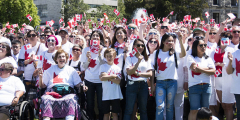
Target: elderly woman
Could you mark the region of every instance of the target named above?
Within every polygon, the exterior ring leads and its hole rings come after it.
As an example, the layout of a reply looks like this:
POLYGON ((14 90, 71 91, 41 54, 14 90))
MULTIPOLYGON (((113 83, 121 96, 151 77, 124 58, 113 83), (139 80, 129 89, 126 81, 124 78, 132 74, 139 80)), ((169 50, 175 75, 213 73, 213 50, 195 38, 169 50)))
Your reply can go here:
MULTIPOLYGON (((51 118, 59 118, 66 117, 66 120, 74 120, 75 115, 77 119, 79 117, 81 117, 77 114, 80 112, 80 107, 77 102, 78 99, 76 95, 75 96, 73 88, 75 87, 79 87, 82 83, 80 78, 78 74, 75 69, 71 67, 66 64, 68 60, 68 54, 63 50, 61 49, 56 52, 54 59, 57 65, 53 65, 42 74, 42 71, 40 71, 40 79, 39 84, 41 88, 47 88, 46 90, 47 94, 48 92, 52 93, 56 92, 58 96, 59 97, 57 97, 53 95, 46 94, 41 97, 42 101, 40 107, 42 110, 42 115, 44 120, 47 120, 51 118), (64 86, 64 91, 67 93, 62 93, 57 90, 58 88, 59 90, 61 86, 64 86), (55 108, 60 108, 58 109, 53 109, 55 108)), ((86 90, 86 88, 84 85, 84 90, 86 90)))
POLYGON ((86 47, 86 41, 84 37, 80 35, 76 35, 75 39, 74 39, 73 43, 76 44, 80 45, 83 49, 86 47))
POLYGON ((1 120, 8 120, 10 116, 9 109, 10 106, 14 106, 17 105, 18 102, 20 97, 24 94, 25 90, 25 88, 21 80, 17 77, 11 75, 14 69, 13 65, 10 63, 5 62, 1 64, 0 69, 0 97, 1 95, 0 104, 0 116, 1 120))

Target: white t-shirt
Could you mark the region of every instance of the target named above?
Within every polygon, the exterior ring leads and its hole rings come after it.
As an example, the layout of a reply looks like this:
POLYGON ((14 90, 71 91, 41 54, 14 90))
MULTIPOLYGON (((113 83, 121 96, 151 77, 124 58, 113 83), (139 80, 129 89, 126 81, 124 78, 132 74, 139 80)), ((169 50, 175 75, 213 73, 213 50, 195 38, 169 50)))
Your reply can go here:
MULTIPOLYGON (((91 53, 91 60, 89 64, 89 66, 85 71, 85 77, 84 79, 93 83, 102 83, 102 82, 99 78, 100 60, 99 62, 98 54, 96 54, 92 52, 89 53, 91 53)), ((83 49, 82 54, 80 60, 83 63, 88 61, 88 59, 86 55, 88 51, 90 51, 90 47, 87 47, 83 49)), ((103 59, 104 52, 106 48, 103 48, 101 52, 101 56, 103 59)), ((81 65, 83 65, 82 63, 81 65)))
POLYGON ((3 63, 10 63, 14 66, 13 67, 17 69, 18 67, 18 66, 15 60, 12 56, 8 56, 10 57, 6 57, 0 60, 0 65, 3 63))
POLYGON ((232 74, 232 79, 233 77, 232 81, 233 80, 231 88, 231 93, 236 94, 240 94, 240 86, 239 88, 240 82, 240 73, 239 75, 240 71, 240 61, 239 63, 240 59, 240 50, 235 51, 232 55, 233 55, 232 66, 234 69, 233 73, 232 74))
POLYGON ((216 49, 217 47, 217 43, 216 42, 212 43, 208 41, 207 44, 207 48, 210 49, 216 49))
POLYGON ((235 45, 231 42, 229 46, 227 47, 230 47, 234 49, 234 51, 238 50, 238 48, 239 44, 235 45))
MULTIPOLYGON (((39 49, 37 53, 37 55, 39 55, 48 49, 45 46, 45 44, 40 44, 40 42, 36 42, 38 43, 33 47, 26 50, 25 49, 23 45, 22 47, 19 54, 19 59, 21 59, 25 60, 29 59, 32 54, 35 55, 38 48, 39 46, 39 49)), ((32 80, 32 76, 34 71, 35 71, 35 68, 33 62, 30 62, 29 64, 24 67, 24 72, 25 80, 30 80, 28 81, 32 80)))
POLYGON ((195 63, 198 65, 196 66, 203 67, 214 68, 215 70, 215 66, 212 59, 209 56, 206 60, 205 57, 200 58, 196 56, 195 58, 191 55, 189 55, 187 59, 188 76, 189 80, 188 85, 190 87, 194 85, 196 85, 200 83, 207 83, 211 84, 210 81, 210 75, 208 75, 204 73, 196 73, 191 70, 190 67, 193 64, 191 63, 195 63))
POLYGON ((0 78, 0 95, 1 97, 0 102, 0 106, 9 105, 11 105, 13 99, 16 95, 15 96, 16 91, 24 91, 25 94, 25 87, 23 83, 19 78, 14 76, 11 76, 7 78, 0 78))
POLYGON ((68 41, 63 45, 62 44, 62 49, 69 54, 71 54, 71 50, 73 46, 73 44, 68 41))
MULTIPOLYGON (((143 58, 139 65, 136 71, 138 71, 140 73, 145 73, 149 70, 150 70, 154 69, 151 64, 151 60, 149 58, 148 61, 145 61, 143 58)), ((135 56, 131 57, 129 55, 126 59, 125 64, 125 70, 128 68, 132 67, 134 65, 138 62, 138 58, 135 56)), ((128 75, 128 79, 130 80, 137 81, 147 81, 147 78, 145 77, 140 77, 133 74, 134 75, 129 76, 131 75, 128 75)))
POLYGON ((37 68, 42 68, 43 72, 47 70, 47 69, 51 67, 51 65, 55 65, 56 64, 54 60, 53 59, 54 56, 53 55, 57 52, 55 51, 52 53, 48 53, 48 51, 44 51, 41 55, 42 56, 42 60, 39 59, 38 62, 37 68))
MULTIPOLYGON (((192 54, 192 49, 191 49, 187 51, 186 52, 186 56, 183 58, 185 58, 184 62, 185 60, 183 67, 187 67, 187 62, 188 56, 192 54)), ((206 55, 210 56, 213 50, 209 49, 206 49, 205 54, 206 52, 206 55)))
MULTIPOLYGON (((76 61, 72 61, 74 60, 72 58, 70 66, 73 67, 76 71, 80 71, 78 69, 78 66, 80 59, 76 61)), ((86 70, 80 65, 80 67, 81 71, 82 71, 86 70)), ((81 64, 82 64, 82 63, 81 62, 81 64)))
POLYGON ((47 71, 43 73, 43 83, 48 87, 46 88, 50 88, 57 84, 66 84, 72 87, 73 88, 75 88, 73 87, 81 82, 81 80, 78 74, 75 69, 67 65, 66 65, 61 69, 57 66, 59 65, 52 65, 49 69, 45 70, 47 71))
MULTIPOLYGON (((158 65, 156 73, 157 80, 173 79, 176 80, 178 79, 177 71, 176 67, 175 62, 174 54, 170 56, 169 55, 169 51, 165 52, 164 52, 160 49, 159 48, 159 52, 157 60, 157 65, 158 65)), ((154 52, 150 57, 152 61, 151 65, 154 66, 155 66, 155 60, 156 52, 158 51, 154 51, 154 52)), ((179 55, 180 53, 176 51, 176 56, 178 61, 180 60, 179 55)))
MULTIPOLYGON (((112 82, 113 81, 106 80, 108 81, 102 81, 103 94, 102 95, 102 100, 110 100, 119 99, 123 99, 122 93, 121 92, 120 85, 112 82)), ((121 77, 121 70, 117 65, 113 64, 113 65, 104 64, 100 66, 99 76, 100 75, 102 74, 100 73, 107 73, 109 75, 114 75, 112 74, 118 75, 118 76, 121 80, 120 75, 121 77)))

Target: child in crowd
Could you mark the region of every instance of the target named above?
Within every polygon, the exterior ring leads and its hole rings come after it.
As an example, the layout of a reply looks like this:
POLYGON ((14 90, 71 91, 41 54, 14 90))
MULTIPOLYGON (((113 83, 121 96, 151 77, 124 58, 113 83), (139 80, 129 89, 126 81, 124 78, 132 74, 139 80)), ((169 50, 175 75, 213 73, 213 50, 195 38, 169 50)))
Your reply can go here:
POLYGON ((203 107, 199 109, 197 115, 197 120, 220 120, 214 116, 212 116, 212 111, 209 109, 205 107, 203 107))
POLYGON ((108 62, 100 66, 100 78, 102 82, 102 87, 103 91, 102 98, 102 103, 104 116, 104 120, 110 120, 110 106, 112 106, 112 110, 111 110, 113 118, 113 120, 118 120, 118 113, 120 113, 120 99, 124 99, 123 98, 120 87, 121 75, 121 70, 118 66, 114 64, 114 60, 116 56, 116 52, 115 49, 111 48, 105 49, 104 56, 108 62))

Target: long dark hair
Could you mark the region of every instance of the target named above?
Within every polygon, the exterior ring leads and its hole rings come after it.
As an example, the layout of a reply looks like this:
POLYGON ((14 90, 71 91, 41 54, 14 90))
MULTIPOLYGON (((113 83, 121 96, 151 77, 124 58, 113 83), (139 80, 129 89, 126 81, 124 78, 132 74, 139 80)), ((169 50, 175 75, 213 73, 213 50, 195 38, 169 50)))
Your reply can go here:
MULTIPOLYGON (((150 40, 154 39, 156 38, 150 38, 147 43, 146 45, 148 50, 149 51, 150 51, 149 48, 148 44, 150 40)), ((157 43, 158 41, 157 46, 155 50, 159 49, 160 46, 159 43, 158 39, 156 39, 157 43)), ((151 52, 149 52, 149 53, 150 53, 151 52)))
POLYGON ((144 47, 144 49, 142 53, 140 54, 144 56, 144 60, 147 61, 148 61, 148 56, 146 52, 146 47, 143 40, 139 39, 136 39, 133 44, 133 46, 134 44, 135 46, 138 41, 142 43, 143 43, 144 47))
MULTIPOLYGON (((117 42, 116 35, 117 31, 122 30, 125 35, 127 36, 127 31, 122 27, 118 27, 115 31, 114 35, 112 39, 112 41, 111 48, 115 48, 114 44, 117 42)), ((124 41, 126 42, 127 41, 127 37, 123 39, 125 40, 124 41)))
MULTIPOLYGON (((169 37, 173 37, 171 36, 173 35, 166 33, 162 36, 161 44, 159 48, 159 49, 163 49, 164 48, 164 44, 163 44, 169 37)), ((170 49, 169 50, 169 54, 170 56, 174 54, 175 50, 172 48, 170 49)))
MULTIPOLYGON (((201 40, 196 40, 193 42, 192 49, 192 53, 191 54, 194 58, 198 56, 197 52, 198 53, 197 51, 197 46, 199 45, 199 41, 201 40)), ((210 56, 207 56, 204 52, 204 55, 203 55, 205 58, 206 59, 210 56)), ((203 39, 202 41, 204 41, 203 39)))
MULTIPOLYGON (((92 40, 92 35, 96 32, 100 37, 100 46, 101 44, 104 48, 105 47, 104 42, 103 34, 98 30, 95 30, 95 32, 94 30, 90 36, 90 40, 92 40)), ((90 43, 89 41, 89 46, 91 46, 90 43)))

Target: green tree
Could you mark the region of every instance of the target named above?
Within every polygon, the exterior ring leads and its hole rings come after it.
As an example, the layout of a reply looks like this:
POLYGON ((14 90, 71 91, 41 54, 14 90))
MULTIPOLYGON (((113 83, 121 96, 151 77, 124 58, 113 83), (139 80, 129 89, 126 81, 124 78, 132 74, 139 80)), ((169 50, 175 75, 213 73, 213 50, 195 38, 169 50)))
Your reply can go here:
POLYGON ((20 27, 23 23, 29 24, 30 21, 27 19, 26 15, 30 14, 33 19, 30 24, 30 25, 34 27, 39 25, 40 23, 40 17, 36 14, 38 14, 38 11, 36 6, 33 2, 33 0, 0 0, 0 22, 5 24, 5 23, 9 22, 9 24, 14 24, 18 23, 20 27))
POLYGON ((67 22, 70 21, 68 20, 74 17, 76 13, 77 14, 83 14, 85 12, 86 14, 87 9, 88 11, 90 7, 89 5, 84 3, 83 0, 66 0, 63 5, 64 5, 64 10, 60 12, 64 15, 64 21, 66 24, 67 26, 67 22))

